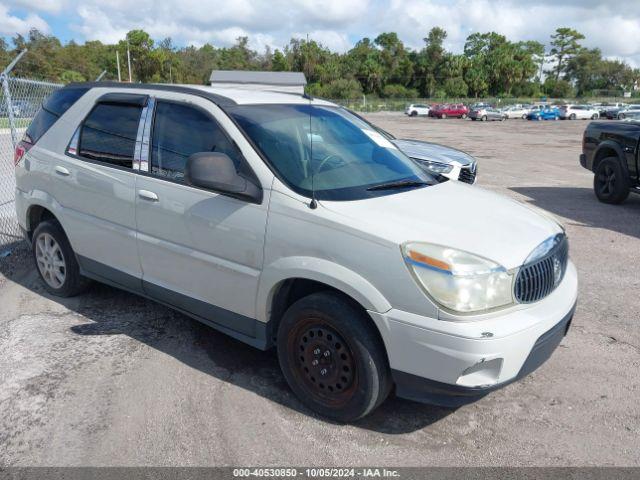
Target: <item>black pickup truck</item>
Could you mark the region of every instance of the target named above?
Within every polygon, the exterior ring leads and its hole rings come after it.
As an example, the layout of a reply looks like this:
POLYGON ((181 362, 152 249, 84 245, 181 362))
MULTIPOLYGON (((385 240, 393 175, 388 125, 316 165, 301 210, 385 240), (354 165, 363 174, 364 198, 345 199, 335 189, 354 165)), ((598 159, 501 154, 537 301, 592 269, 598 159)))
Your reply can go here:
POLYGON ((612 122, 601 121, 591 122, 584 131, 582 147, 584 152, 580 155, 580 162, 583 167, 594 172, 594 190, 597 197, 601 202, 613 204, 622 203, 628 196, 630 192, 640 193, 640 167, 639 163, 640 139, 640 120, 612 122))

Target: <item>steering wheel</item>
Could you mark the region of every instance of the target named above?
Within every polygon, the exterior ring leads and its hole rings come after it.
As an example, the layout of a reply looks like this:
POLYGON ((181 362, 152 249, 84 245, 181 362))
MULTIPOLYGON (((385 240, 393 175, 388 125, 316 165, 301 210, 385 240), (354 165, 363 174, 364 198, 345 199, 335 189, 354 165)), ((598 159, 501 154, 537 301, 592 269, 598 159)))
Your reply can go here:
POLYGON ((335 157, 336 158, 342 160, 342 159, 343 158, 336 154, 330 154, 321 160, 317 168, 314 173, 319 173, 322 171, 322 167, 324 166, 326 162, 335 157))

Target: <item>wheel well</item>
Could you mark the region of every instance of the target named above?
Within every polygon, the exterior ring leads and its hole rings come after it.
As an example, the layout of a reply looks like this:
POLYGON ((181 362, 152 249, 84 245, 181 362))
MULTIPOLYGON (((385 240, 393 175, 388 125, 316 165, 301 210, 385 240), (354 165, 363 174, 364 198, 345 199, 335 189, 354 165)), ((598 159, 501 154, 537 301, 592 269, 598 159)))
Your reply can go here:
MULTIPOLYGON (((301 278, 293 278, 282 281, 273 297, 270 318, 272 339, 275 345, 279 324, 284 314, 291 305, 302 298, 314 293, 323 292, 333 292, 346 298, 361 310, 366 311, 366 309, 357 301, 340 290, 327 284, 312 280, 301 278)), ((376 333, 380 335, 379 331, 372 319, 371 323, 376 333)))
POLYGON ((619 159, 618 154, 614 148, 610 147, 604 147, 599 149, 594 159, 592 170, 595 172, 601 160, 608 157, 615 157, 619 159))
POLYGON ((39 205, 35 205, 29 208, 27 216, 28 220, 28 232, 27 232, 29 240, 32 240, 33 233, 39 224, 44 221, 52 219, 57 220, 54 214, 46 208, 39 205))

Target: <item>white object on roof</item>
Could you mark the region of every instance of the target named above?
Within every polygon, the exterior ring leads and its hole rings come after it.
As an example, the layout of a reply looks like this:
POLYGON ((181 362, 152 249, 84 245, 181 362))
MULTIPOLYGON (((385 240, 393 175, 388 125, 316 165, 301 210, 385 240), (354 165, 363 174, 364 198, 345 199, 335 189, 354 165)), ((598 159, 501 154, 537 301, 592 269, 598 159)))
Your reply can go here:
POLYGON ((304 88, 307 83, 305 76, 302 72, 278 72, 256 71, 214 70, 211 74, 209 82, 211 86, 218 88, 229 88, 253 90, 266 90, 302 94, 304 93, 304 88))

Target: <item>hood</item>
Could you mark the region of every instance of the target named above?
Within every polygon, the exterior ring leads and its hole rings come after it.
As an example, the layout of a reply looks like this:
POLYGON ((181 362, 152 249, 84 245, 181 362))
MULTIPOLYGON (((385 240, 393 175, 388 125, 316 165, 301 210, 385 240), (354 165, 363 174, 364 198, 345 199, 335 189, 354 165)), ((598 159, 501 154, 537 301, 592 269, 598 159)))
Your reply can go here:
POLYGON ((521 266, 531 252, 546 239, 563 231, 560 225, 548 217, 518 202, 483 189, 456 182, 446 182, 437 185, 364 200, 336 202, 322 201, 322 206, 344 218, 343 223, 398 245, 408 241, 422 241, 447 246, 476 254, 494 261, 509 269, 521 266))
POLYGON ((453 163, 459 166, 469 166, 475 163, 475 159, 470 155, 462 151, 439 144, 415 140, 401 139, 395 139, 391 141, 404 153, 408 156, 416 159, 433 161, 448 164, 453 163))

